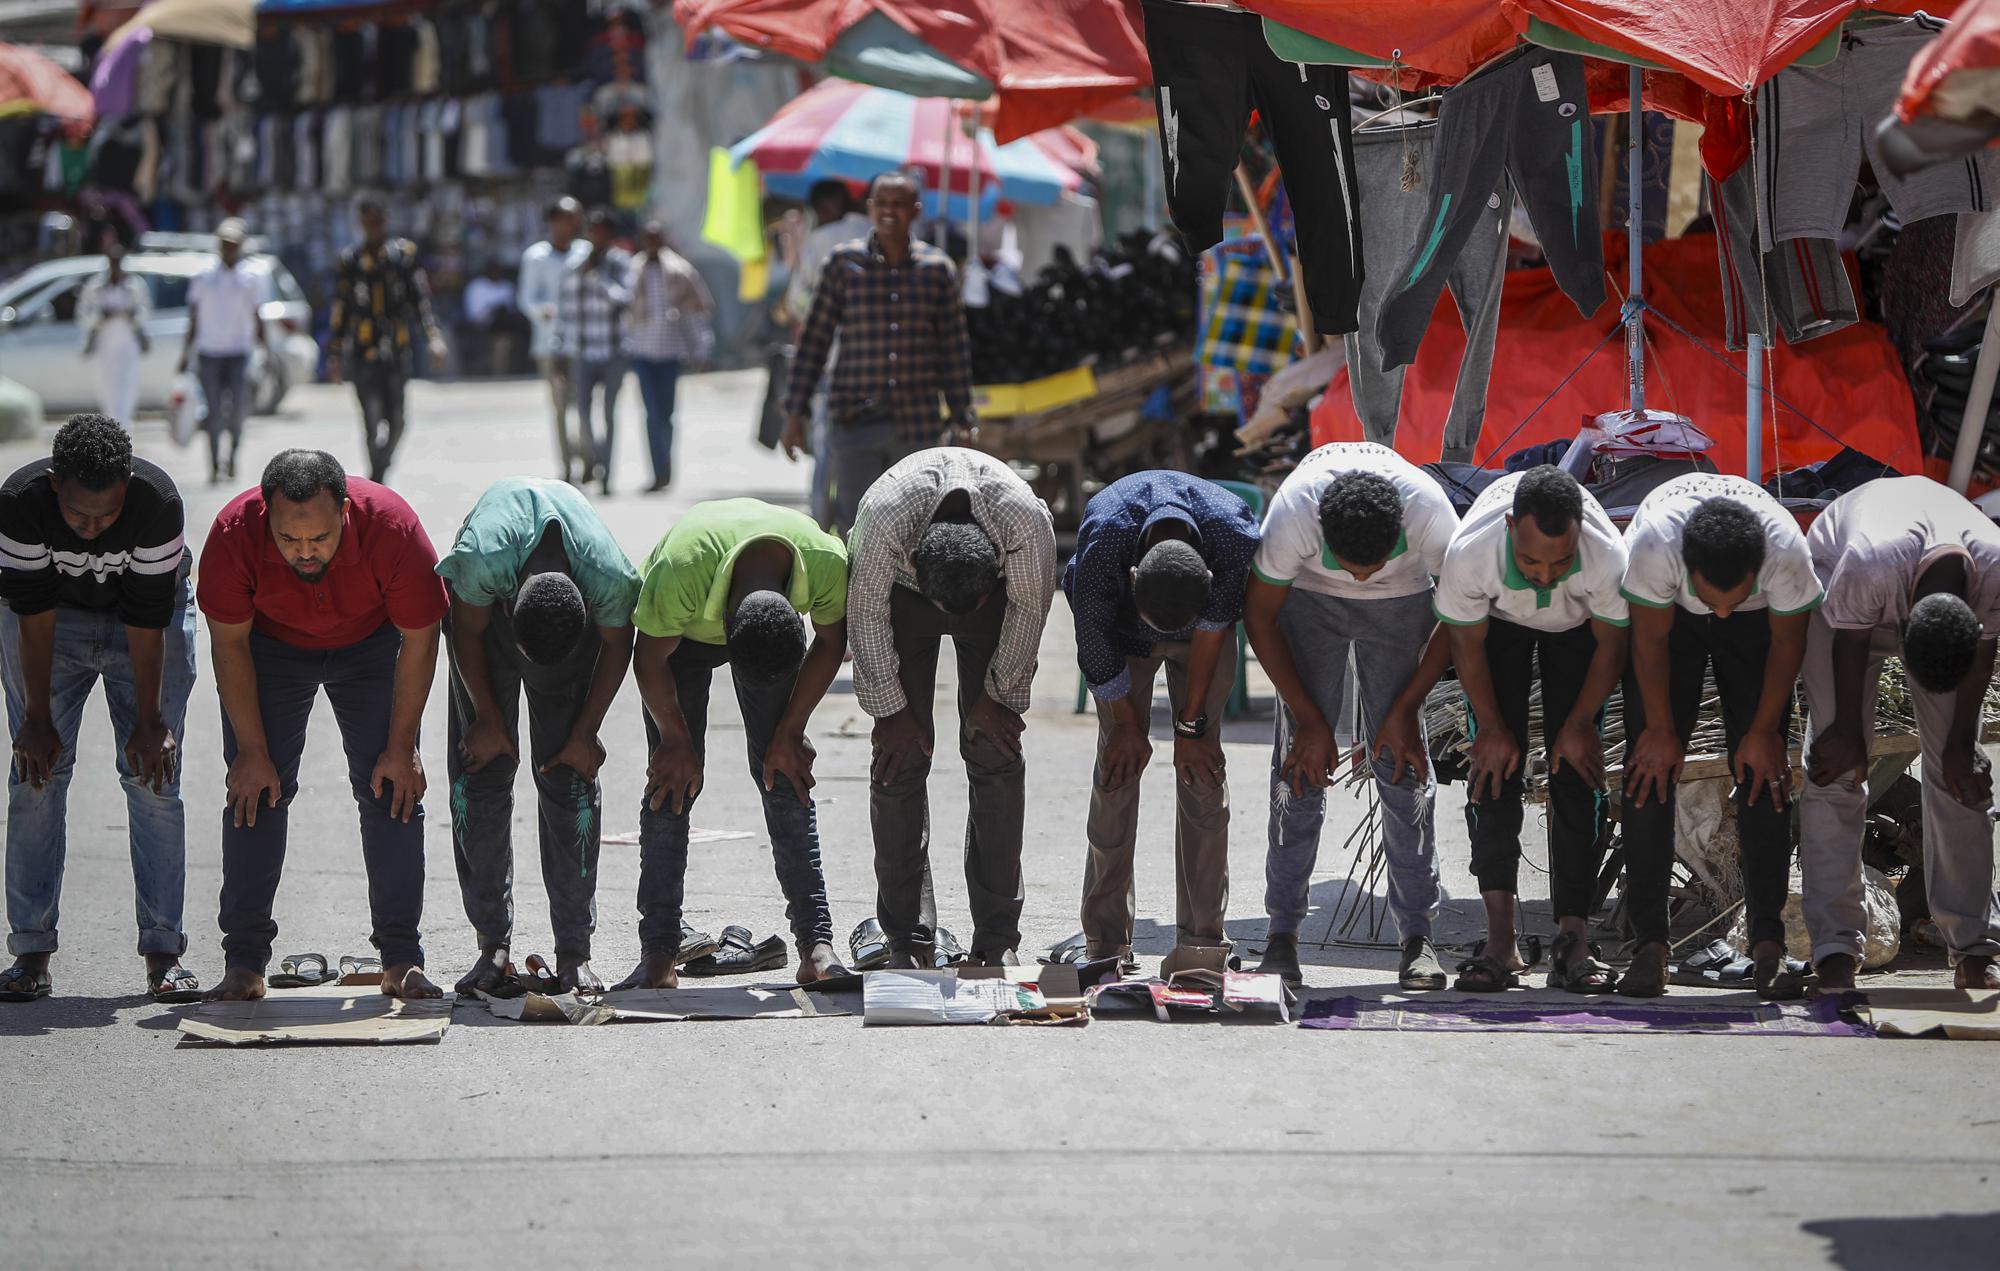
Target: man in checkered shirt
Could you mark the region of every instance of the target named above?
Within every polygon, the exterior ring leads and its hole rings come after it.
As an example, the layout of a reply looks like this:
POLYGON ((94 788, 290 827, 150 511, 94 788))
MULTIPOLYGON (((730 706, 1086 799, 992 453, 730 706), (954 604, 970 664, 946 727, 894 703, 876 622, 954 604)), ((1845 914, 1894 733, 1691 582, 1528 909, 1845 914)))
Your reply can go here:
POLYGON ((958 660, 960 743, 970 785, 965 858, 974 929, 971 957, 984 965, 1011 965, 1019 942, 1025 768, 1020 743, 1041 637, 1057 581, 1053 524, 1045 503, 1003 461, 964 447, 920 450, 889 469, 861 498, 849 542, 848 629, 857 702, 875 719, 870 793, 880 923, 892 946, 892 967, 930 967, 937 919, 929 882, 927 781, 934 747, 933 709, 937 658, 943 636, 952 637, 958 660))
POLYGON ((609 495, 617 394, 628 369, 623 340, 623 324, 633 296, 627 282, 631 267, 626 253, 613 246, 614 226, 608 209, 592 209, 586 220, 586 237, 590 245, 589 255, 566 270, 562 286, 557 333, 558 355, 567 359, 579 418, 579 430, 595 472, 584 472, 584 481, 596 475, 602 494, 609 495), (603 431, 597 435, 592 426, 592 401, 601 391, 603 431))
POLYGON ((892 172, 875 178, 868 201, 871 236, 836 248, 825 265, 793 362, 785 401, 786 423, 780 444, 794 461, 805 443, 811 399, 838 337, 829 395, 828 449, 833 469, 835 520, 843 531, 855 523, 857 502, 888 466, 912 452, 950 440, 952 430, 973 426, 969 346, 955 268, 945 252, 911 239, 911 226, 923 210, 916 183, 904 173, 892 172))

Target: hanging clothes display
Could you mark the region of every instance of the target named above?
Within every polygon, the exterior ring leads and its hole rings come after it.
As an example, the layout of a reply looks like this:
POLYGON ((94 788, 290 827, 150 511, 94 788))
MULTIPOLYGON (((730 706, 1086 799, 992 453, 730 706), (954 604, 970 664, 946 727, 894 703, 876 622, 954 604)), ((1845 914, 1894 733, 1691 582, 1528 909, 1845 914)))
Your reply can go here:
MULTIPOLYGON (((1429 199, 1420 175, 1430 168, 1439 126, 1435 121, 1355 133, 1354 144, 1365 269, 1359 309, 1359 329, 1345 337, 1352 400, 1369 441, 1393 447, 1406 367, 1385 368, 1376 332, 1376 318, 1401 265, 1416 246, 1426 222, 1422 213, 1429 199), (1406 174, 1416 174, 1418 180, 1405 189, 1406 174)), ((1447 461, 1468 462, 1482 427, 1507 254, 1512 188, 1503 174, 1499 189, 1485 201, 1465 246, 1451 263, 1445 277, 1468 335, 1444 436, 1443 458, 1447 461)))
POLYGON ((1152 63, 1164 177, 1170 216, 1196 253, 1222 241, 1222 219, 1251 111, 1256 110, 1274 145, 1287 195, 1297 217, 1303 302, 1310 305, 1317 331, 1327 334, 1355 331, 1362 273, 1362 249, 1350 128, 1347 71, 1337 67, 1282 62, 1265 41, 1261 19, 1254 14, 1166 0, 1144 0, 1145 37, 1152 63))
POLYGON ((1880 186, 1903 225, 1945 214, 1987 210, 2000 186, 2000 153, 1990 149, 1897 178, 1882 160, 1875 126, 1891 111, 1911 58, 1947 25, 1921 13, 1905 21, 1851 29, 1843 35, 1840 55, 1823 67, 1790 66, 1763 86, 1757 98, 1755 161, 1760 167, 1759 229, 1765 246, 1800 237, 1835 238, 1843 227, 1861 159, 1866 156, 1880 186))
POLYGON ((1597 199, 1598 161, 1589 121, 1583 59, 1531 46, 1502 58, 1444 94, 1431 164, 1425 175, 1427 205, 1420 224, 1420 235, 1399 265, 1376 323, 1385 369, 1407 365, 1414 358, 1445 279, 1509 180, 1534 229, 1554 278, 1584 316, 1593 313, 1605 300, 1604 263, 1597 199))
POLYGON ((1755 220, 1755 170, 1746 164, 1721 184, 1705 176, 1716 235, 1722 282, 1727 347, 1734 352, 1745 349, 1747 334, 1754 331, 1768 342, 1774 337, 1773 317, 1788 343, 1795 344, 1842 329, 1861 318, 1844 257, 1833 239, 1820 237, 1792 239, 1759 254, 1755 220))

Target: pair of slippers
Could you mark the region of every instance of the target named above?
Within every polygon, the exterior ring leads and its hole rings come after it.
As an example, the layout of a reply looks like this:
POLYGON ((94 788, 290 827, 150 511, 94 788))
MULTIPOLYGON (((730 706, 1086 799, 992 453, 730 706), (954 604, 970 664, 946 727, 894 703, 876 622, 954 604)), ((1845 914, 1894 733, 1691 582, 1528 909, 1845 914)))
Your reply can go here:
MULTIPOLYGON (((54 982, 46 969, 33 973, 18 965, 0 969, 0 1002, 23 1003, 42 1000, 51 996, 54 982)), ((193 973, 176 963, 159 976, 150 978, 147 993, 154 1002, 165 1004, 185 1004, 199 1001, 202 996, 199 980, 193 973)))
POLYGON ((374 976, 378 982, 384 970, 377 958, 343 956, 335 967, 323 953, 300 953, 286 956, 280 960, 278 972, 266 978, 267 987, 274 989, 306 988, 338 983, 353 976, 357 982, 365 982, 362 977, 374 976))
MULTIPOLYGON (((758 942, 749 928, 732 924, 723 928, 719 941, 713 941, 709 950, 682 961, 681 974, 694 978, 707 978, 752 973, 784 968, 789 962, 788 947, 783 939, 774 934, 758 942)), ((683 955, 688 952, 684 944, 683 955)))
MULTIPOLYGON (((859 923, 850 936, 851 959, 848 964, 856 973, 884 969, 894 955, 890 941, 877 919, 870 917, 859 923)), ((934 932, 932 961, 934 969, 944 969, 966 960, 969 955, 957 938, 947 930, 939 928, 934 932)))

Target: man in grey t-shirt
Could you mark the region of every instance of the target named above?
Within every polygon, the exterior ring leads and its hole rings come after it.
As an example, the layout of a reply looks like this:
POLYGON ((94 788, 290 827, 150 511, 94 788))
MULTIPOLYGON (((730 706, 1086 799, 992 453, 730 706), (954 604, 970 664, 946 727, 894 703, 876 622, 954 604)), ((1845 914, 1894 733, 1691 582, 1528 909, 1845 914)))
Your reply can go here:
POLYGON ((1863 950, 1865 919, 1861 852, 1868 799, 1866 780, 1878 675, 1884 657, 1902 657, 1922 747, 1925 888, 1933 916, 1949 948, 1959 988, 2000 988, 2000 913, 1994 904, 1991 767, 1979 745, 1981 706, 1994 669, 1995 636, 2000 633, 2000 528, 1961 496, 1926 477, 1877 479, 1842 497, 1822 512, 1807 536, 1816 570, 1826 587, 1826 601, 1810 622, 1803 672, 1809 710, 1806 786, 1800 804, 1804 914, 1823 991, 1851 989, 1863 950))

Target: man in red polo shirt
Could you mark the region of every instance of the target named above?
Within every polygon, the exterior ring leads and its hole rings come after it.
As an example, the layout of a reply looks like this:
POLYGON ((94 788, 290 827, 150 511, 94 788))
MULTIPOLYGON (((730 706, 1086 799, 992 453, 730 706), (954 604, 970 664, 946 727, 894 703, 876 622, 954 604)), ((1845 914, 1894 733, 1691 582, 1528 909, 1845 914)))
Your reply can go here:
POLYGON ((418 749, 419 724, 434 675, 440 625, 448 604, 431 543, 408 503, 385 487, 347 475, 330 453, 292 448, 271 459, 258 488, 236 498, 218 515, 201 553, 196 600, 207 619, 223 716, 229 810, 224 814, 221 914, 226 975, 209 997, 218 1001, 260 999, 277 926, 271 913, 284 862, 288 818, 313 703, 324 686, 342 731, 368 878, 374 943, 384 966, 383 993, 407 998, 440 996, 422 972, 423 814, 424 772, 418 749))

